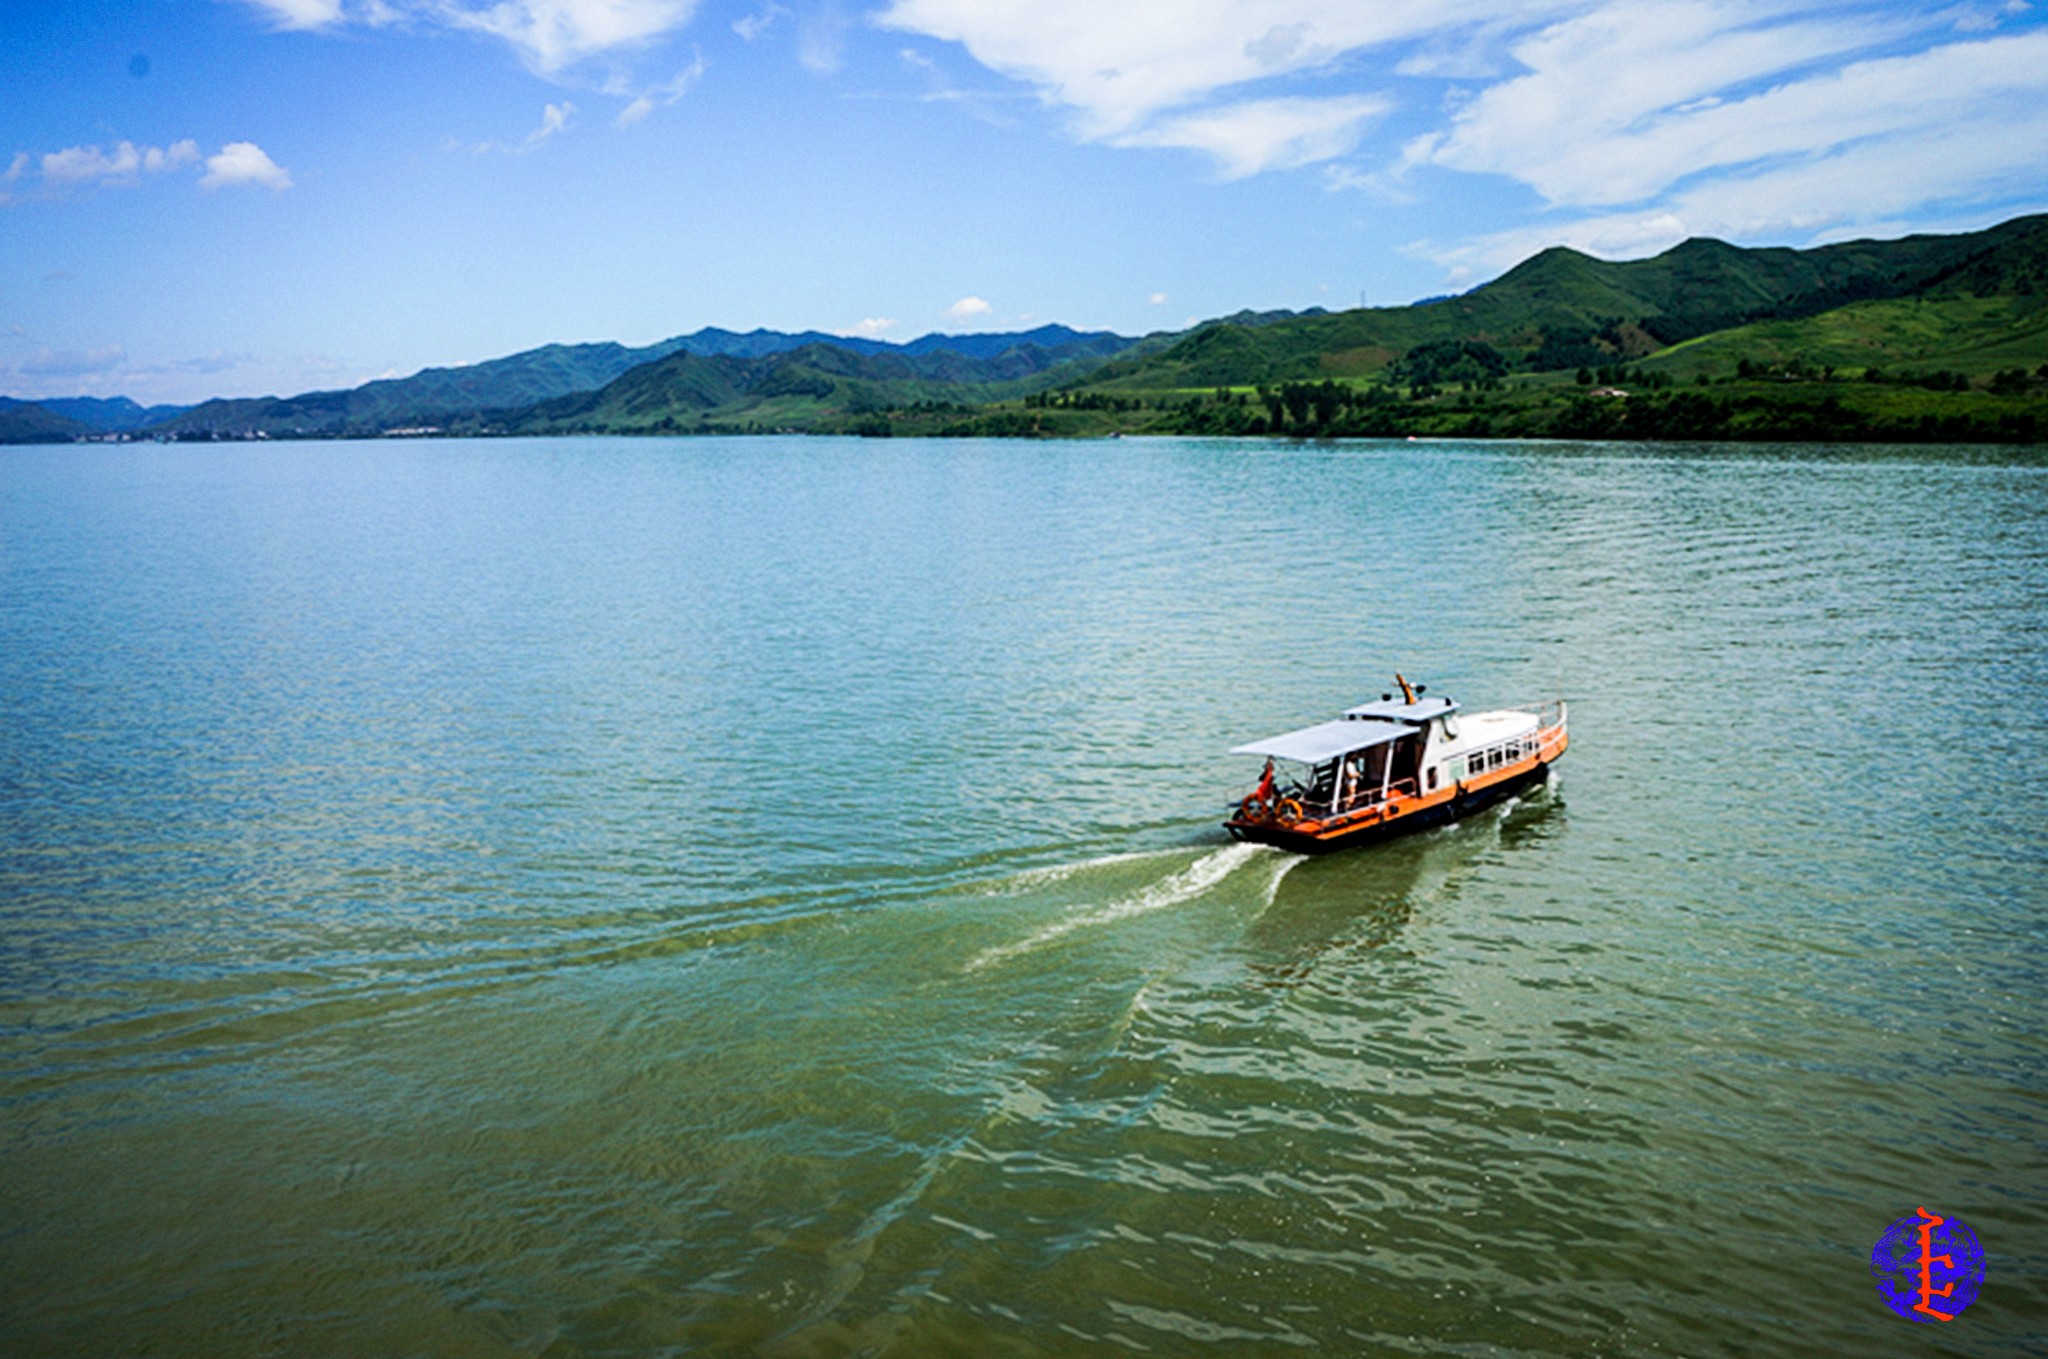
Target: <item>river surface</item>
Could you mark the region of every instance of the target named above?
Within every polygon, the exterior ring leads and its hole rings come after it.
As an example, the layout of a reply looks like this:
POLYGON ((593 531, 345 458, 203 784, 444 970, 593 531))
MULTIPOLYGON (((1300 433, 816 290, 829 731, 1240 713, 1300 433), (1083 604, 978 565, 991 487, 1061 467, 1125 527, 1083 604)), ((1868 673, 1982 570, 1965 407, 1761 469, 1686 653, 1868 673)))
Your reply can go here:
POLYGON ((2048 1342, 2048 461, 2037 452, 1396 443, 858 441, 761 437, 0 449, 0 1350, 17 1356, 1242 1355, 2039 1354, 2048 1342), (1568 697, 1574 743, 1551 783, 1461 825, 1322 860, 1229 843, 1218 820, 1258 771, 1226 749, 1380 696, 1398 669, 1474 709, 1568 697), (1909 1327, 1880 1303, 1868 1256, 1885 1225, 1921 1206, 1968 1221, 1989 1254, 1981 1300, 1953 1324, 1909 1327))

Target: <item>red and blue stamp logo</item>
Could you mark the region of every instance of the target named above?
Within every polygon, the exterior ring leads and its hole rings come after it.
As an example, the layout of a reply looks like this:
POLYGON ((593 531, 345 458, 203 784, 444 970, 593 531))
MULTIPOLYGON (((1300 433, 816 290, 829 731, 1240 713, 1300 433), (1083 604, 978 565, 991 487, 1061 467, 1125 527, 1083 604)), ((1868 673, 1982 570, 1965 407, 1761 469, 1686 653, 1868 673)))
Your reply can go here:
POLYGON ((1985 1253, 1974 1231, 1958 1218, 1939 1216, 1922 1207, 1888 1225, 1871 1251, 1871 1271, 1882 1299, 1898 1317, 1918 1323, 1951 1322, 1976 1300, 1985 1276, 1985 1253))

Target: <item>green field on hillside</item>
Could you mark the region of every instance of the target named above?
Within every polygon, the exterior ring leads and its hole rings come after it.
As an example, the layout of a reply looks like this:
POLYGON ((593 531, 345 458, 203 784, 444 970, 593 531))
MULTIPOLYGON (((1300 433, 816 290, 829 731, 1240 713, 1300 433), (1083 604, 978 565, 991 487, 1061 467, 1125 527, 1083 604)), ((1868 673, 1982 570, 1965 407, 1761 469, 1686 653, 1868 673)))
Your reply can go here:
POLYGON ((2030 368, 2048 360, 2048 295, 1900 299, 1857 303, 1810 318, 1756 322, 1689 340, 1647 357, 1642 367, 1689 380, 1700 373, 1732 374, 1744 358, 1755 364, 1862 371, 1871 367, 1892 370, 1936 367, 1983 378, 2010 367, 2030 368))

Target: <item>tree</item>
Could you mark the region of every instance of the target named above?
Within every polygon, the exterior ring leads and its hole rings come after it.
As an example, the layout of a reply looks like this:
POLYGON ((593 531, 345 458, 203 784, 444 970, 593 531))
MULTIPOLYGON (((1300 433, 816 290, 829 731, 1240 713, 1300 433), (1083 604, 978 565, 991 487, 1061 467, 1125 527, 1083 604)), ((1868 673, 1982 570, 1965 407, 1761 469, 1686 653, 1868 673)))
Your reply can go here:
POLYGON ((1281 395, 1262 386, 1258 390, 1258 394, 1268 413, 1267 420, 1268 427, 1274 432, 1278 432, 1283 426, 1283 415, 1284 403, 1281 395))

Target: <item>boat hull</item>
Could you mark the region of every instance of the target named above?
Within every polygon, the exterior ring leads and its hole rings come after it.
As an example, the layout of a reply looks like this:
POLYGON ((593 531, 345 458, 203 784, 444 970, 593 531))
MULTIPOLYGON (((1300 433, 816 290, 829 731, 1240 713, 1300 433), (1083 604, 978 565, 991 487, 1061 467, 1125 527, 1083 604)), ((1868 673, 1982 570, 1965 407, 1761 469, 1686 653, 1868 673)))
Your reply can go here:
POLYGON ((1298 828, 1267 821, 1230 820, 1224 825, 1235 840, 1267 844, 1305 855, 1320 855, 1385 841, 1409 833, 1451 823, 1502 801, 1548 779, 1550 761, 1539 761, 1526 770, 1512 771, 1479 787, 1462 786, 1439 800, 1419 806, 1402 814, 1348 826, 1324 827, 1315 824, 1298 828))

